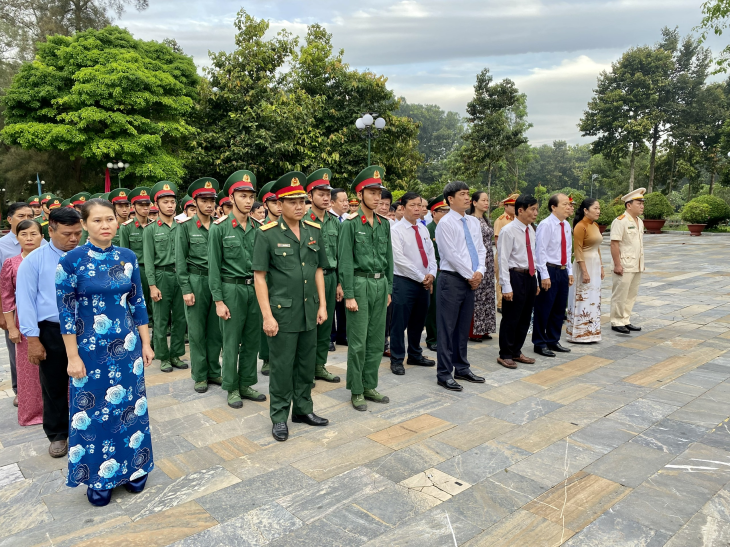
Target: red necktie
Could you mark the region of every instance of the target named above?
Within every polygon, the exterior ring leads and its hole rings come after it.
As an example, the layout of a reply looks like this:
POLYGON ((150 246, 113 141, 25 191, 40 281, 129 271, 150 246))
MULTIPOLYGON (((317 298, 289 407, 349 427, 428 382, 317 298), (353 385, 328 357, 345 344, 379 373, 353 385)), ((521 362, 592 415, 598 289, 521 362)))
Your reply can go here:
POLYGON ((417 224, 411 227, 415 230, 415 234, 419 251, 421 255, 422 261, 424 268, 428 268, 428 261, 426 253, 421 239, 418 230, 417 224))
POLYGON ((525 230, 526 240, 526 247, 528 259, 529 272, 531 276, 535 276, 535 269, 534 260, 531 247, 529 232, 529 226, 525 230))
POLYGON ((567 249, 566 238, 564 228, 564 223, 560 221, 561 233, 561 265, 564 266, 567 264, 567 249))

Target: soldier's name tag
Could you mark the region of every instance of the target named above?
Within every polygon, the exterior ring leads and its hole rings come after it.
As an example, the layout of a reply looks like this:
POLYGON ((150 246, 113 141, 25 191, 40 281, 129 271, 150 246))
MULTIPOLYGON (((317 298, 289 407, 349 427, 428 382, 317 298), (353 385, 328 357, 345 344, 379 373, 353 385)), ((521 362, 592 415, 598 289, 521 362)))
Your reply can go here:
POLYGON ((287 244, 279 243, 276 245, 281 248, 281 247, 290 248, 291 246, 291 244, 287 244))
POLYGON ((634 226, 629 226, 628 229, 630 230, 634 230, 637 228, 634 226))
POLYGON ((359 234, 366 235, 365 232, 356 232, 359 234))

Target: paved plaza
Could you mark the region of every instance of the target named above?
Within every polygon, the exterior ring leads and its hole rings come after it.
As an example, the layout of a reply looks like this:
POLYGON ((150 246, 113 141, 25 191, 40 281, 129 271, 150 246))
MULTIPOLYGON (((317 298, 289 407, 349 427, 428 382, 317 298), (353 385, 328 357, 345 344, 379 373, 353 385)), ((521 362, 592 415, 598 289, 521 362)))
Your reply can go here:
MULTIPOLYGON (((647 266, 632 321, 644 328, 638 335, 623 336, 609 330, 610 274, 603 283, 603 342, 573 348, 568 357, 538 358, 537 363, 509 371, 497 365, 497 340, 469 346, 469 356, 476 373, 486 376, 486 385, 465 384, 463 393, 448 392, 436 385, 435 370, 406 366, 406 376, 394 376, 383 359, 379 390, 390 397, 391 404, 368 403, 368 412, 355 412, 343 384, 318 383, 314 393, 315 411, 332 422, 326 429, 291 423, 289 442, 277 443, 271 438, 267 403, 246 402, 240 411, 226 407, 226 394, 215 385, 204 395, 194 393, 189 370, 164 374, 154 365, 146 372, 155 464, 144 492, 135 496, 118 487, 109 506, 97 509, 87 503, 84 486, 73 490, 64 485, 66 459, 51 459, 41 426, 19 428, 12 402, 4 338, 0 352, 0 547, 7 546, 316 546, 493 546, 724 546, 730 544, 730 353, 730 236, 689 237, 686 232, 645 237, 647 266)), ((345 378, 346 348, 338 348, 328 369, 345 378)), ((608 275, 610 255, 607 242, 601 248, 608 275)), ((267 393, 269 380, 261 375, 257 389, 267 393)), ((534 356, 528 340, 525 353, 534 356)))

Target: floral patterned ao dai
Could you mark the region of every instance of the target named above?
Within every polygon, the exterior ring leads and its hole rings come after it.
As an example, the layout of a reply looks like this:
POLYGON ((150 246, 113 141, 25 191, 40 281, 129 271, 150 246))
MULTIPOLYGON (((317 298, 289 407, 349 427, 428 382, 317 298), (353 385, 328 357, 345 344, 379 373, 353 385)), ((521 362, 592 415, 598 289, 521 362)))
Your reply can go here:
POLYGON ((568 341, 575 343, 597 342, 601 340, 601 259, 600 248, 603 238, 597 224, 584 217, 575 227, 573 236, 575 259, 573 264, 574 284, 569 288, 568 308, 566 332, 568 341), (578 262, 584 262, 590 279, 589 283, 584 282, 581 268, 578 262))

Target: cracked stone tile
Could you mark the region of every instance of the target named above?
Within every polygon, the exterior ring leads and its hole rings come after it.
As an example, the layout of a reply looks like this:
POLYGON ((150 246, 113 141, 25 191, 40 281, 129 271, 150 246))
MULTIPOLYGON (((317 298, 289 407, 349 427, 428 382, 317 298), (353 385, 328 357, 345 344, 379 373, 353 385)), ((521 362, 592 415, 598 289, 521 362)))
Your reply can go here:
POLYGON ((404 487, 430 495, 442 501, 445 501, 471 487, 471 485, 465 481, 453 477, 435 468, 432 468, 399 482, 404 487))

